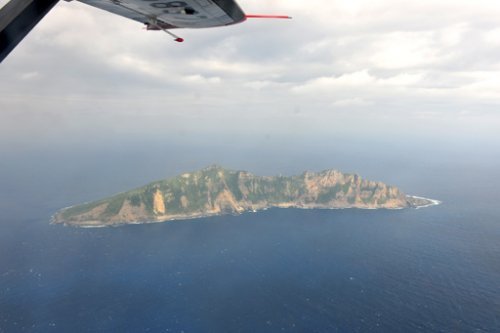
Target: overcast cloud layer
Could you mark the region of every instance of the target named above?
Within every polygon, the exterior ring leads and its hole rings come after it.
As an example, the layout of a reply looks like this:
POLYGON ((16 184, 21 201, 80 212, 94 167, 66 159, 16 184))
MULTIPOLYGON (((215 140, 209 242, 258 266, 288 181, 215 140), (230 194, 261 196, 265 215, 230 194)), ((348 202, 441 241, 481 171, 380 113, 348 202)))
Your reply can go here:
POLYGON ((237 131, 309 134, 334 131, 350 134, 386 132, 395 135, 414 130, 436 136, 463 131, 464 135, 494 135, 500 124, 500 6, 498 1, 439 0, 399 1, 262 0, 258 1, 240 0, 239 4, 248 13, 266 13, 289 14, 295 18, 290 21, 249 21, 239 25, 221 28, 177 31, 187 41, 182 44, 174 43, 165 33, 145 31, 140 24, 76 2, 61 2, 56 7, 0 66, 0 137, 4 142, 21 141, 37 136, 59 140, 61 135, 110 132, 138 135, 153 131, 237 131))

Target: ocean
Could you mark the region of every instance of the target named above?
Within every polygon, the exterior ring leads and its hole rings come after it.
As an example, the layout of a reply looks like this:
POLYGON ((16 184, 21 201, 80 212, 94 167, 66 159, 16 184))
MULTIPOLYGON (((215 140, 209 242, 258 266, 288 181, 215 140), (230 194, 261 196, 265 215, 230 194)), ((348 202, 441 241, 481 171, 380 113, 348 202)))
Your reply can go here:
POLYGON ((220 162, 224 149, 215 154, 180 154, 176 162, 166 157, 158 158, 158 148, 148 151, 123 149, 72 153, 68 151, 18 152, 3 156, 0 165, 0 332, 358 332, 500 332, 500 165, 495 157, 431 154, 372 154, 361 164, 359 156, 338 152, 326 157, 320 152, 302 158, 293 152, 279 158, 262 153, 259 161, 251 154, 220 162), (261 174, 294 173, 304 169, 316 170, 338 167, 343 171, 359 171, 362 176, 396 185, 408 193, 440 200, 442 205, 419 209, 391 210, 321 210, 273 209, 256 213, 112 228, 81 229, 49 224, 51 214, 61 207, 103 197, 166 176, 195 169, 215 162, 230 167, 234 166, 261 174))

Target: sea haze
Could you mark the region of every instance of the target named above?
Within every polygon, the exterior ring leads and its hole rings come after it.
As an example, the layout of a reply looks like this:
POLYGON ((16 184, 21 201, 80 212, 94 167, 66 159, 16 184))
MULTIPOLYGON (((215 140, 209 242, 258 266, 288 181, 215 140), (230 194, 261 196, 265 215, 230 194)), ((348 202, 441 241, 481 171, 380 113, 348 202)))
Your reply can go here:
POLYGON ((498 202, 500 183, 500 162, 490 150, 433 148, 421 142, 412 146, 377 143, 370 146, 351 140, 342 144, 322 141, 301 145, 267 144, 264 138, 259 144, 224 144, 220 142, 188 142, 172 144, 133 142, 111 143, 92 148, 52 146, 45 149, 6 151, 0 165, 0 332, 406 332, 500 332, 500 209, 498 202), (59 208, 107 196, 158 179, 197 169, 213 163, 263 175, 335 168, 398 186, 407 193, 442 200, 441 205, 423 209, 389 210, 320 210, 274 209, 257 213, 113 228, 83 229, 49 225, 50 216, 59 208))

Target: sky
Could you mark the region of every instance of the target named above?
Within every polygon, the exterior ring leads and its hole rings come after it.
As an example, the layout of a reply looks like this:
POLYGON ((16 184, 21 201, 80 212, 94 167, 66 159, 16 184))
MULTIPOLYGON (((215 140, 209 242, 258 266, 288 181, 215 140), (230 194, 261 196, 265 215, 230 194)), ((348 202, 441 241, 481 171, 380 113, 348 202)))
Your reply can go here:
POLYGON ((287 14, 294 20, 251 20, 235 26, 197 30, 175 30, 186 42, 176 43, 162 31, 147 31, 138 23, 74 1, 59 3, 0 66, 0 149, 26 149, 43 145, 99 144, 108 138, 134 140, 196 140, 218 137, 223 141, 235 137, 264 139, 274 138, 276 146, 291 139, 307 141, 310 137, 329 139, 355 139, 368 143, 377 138, 400 141, 411 140, 445 141, 458 144, 487 145, 493 150, 500 141, 500 25, 500 5, 498 1, 440 0, 396 1, 332 0, 262 0, 258 1, 240 0, 239 4, 246 13, 287 14))

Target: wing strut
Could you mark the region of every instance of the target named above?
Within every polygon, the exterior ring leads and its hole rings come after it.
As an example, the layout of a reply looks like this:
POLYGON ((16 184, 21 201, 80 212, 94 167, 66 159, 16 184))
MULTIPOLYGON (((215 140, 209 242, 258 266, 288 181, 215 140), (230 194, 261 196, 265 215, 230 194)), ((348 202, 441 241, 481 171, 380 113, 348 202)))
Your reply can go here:
POLYGON ((156 20, 154 19, 150 19, 149 24, 163 31, 169 35, 174 38, 174 41, 179 42, 184 42, 184 39, 178 36, 166 29, 160 26, 156 20))
POLYGON ((148 24, 157 28, 158 29, 163 31, 169 35, 174 38, 174 41, 179 42, 184 42, 184 39, 172 33, 158 23, 156 18, 147 16, 145 14, 126 6, 122 4, 120 0, 112 0, 113 3, 128 10, 132 11, 138 14, 147 18, 148 20, 148 24))
POLYGON ((0 8, 0 62, 2 62, 7 56, 17 45, 53 7, 59 0, 10 0, 4 7, 0 8))

